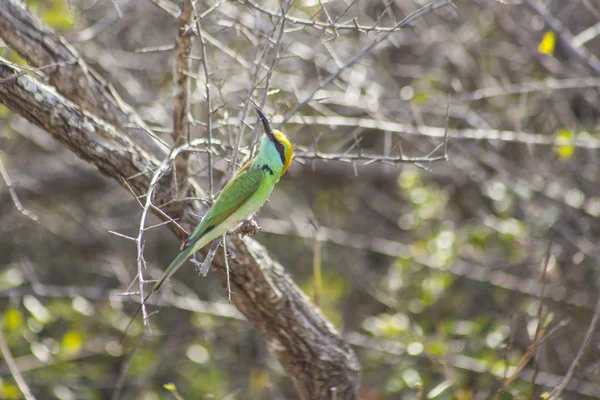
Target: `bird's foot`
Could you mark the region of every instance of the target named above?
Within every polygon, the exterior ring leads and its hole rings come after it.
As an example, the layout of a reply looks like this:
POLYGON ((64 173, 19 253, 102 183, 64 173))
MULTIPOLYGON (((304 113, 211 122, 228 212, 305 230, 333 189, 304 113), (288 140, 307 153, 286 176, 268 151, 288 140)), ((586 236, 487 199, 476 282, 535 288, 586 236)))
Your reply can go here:
POLYGON ((262 230, 262 228, 252 219, 246 219, 244 220, 243 220, 240 226, 240 227, 234 232, 239 234, 243 237, 247 235, 254 236, 257 232, 262 230))

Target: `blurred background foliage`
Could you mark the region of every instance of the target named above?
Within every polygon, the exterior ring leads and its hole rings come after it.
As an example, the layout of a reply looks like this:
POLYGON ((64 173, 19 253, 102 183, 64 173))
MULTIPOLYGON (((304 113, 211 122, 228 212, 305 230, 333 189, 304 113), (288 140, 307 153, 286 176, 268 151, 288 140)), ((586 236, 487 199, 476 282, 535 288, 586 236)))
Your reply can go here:
MULTIPOLYGON (((256 238, 270 250, 308 295, 314 296, 313 251, 319 251, 322 271, 321 308, 357 351, 363 370, 360 396, 364 399, 491 399, 522 359, 526 361, 500 399, 541 398, 559 384, 573 361, 594 313, 598 289, 600 193, 599 177, 600 74, 594 61, 600 56, 600 8, 596 2, 548 0, 539 12, 539 0, 508 1, 472 0, 435 10, 391 35, 326 86, 284 126, 299 151, 297 159, 257 219, 263 230, 256 238), (425 156, 441 144, 449 100, 449 160, 430 164, 325 161, 314 152, 425 156), (356 119, 401 123, 400 128, 366 126, 356 119), (541 330, 544 336, 530 362, 532 341, 541 330), (572 49, 585 48, 592 56, 579 58, 572 49)), ((162 304, 151 318, 152 333, 142 337, 142 321, 136 321, 122 347, 117 343, 136 303, 125 293, 135 277, 135 244, 110 232, 136 236, 141 208, 131 196, 39 130, 0 106, 0 156, 24 206, 40 219, 37 224, 16 211, 5 183, 0 189, 0 305, 3 334, 22 374, 37 398, 82 399, 134 399, 296 399, 289 380, 256 331, 234 309, 214 274, 201 279, 189 263, 162 290, 162 304)), ((209 69, 216 138, 234 143, 242 101, 254 84, 257 101, 269 89, 265 111, 276 122, 379 34, 355 29, 329 30, 289 21, 279 39, 280 17, 285 3, 220 1, 195 4, 198 14, 210 10, 202 20, 209 69), (272 69, 268 88, 264 80, 272 69)), ((173 51, 177 22, 167 11, 178 7, 166 1, 29 0, 28 9, 69 41, 167 142, 170 138, 173 51)), ((295 1, 286 13, 300 19, 368 27, 389 27, 426 3, 414 0, 312 1, 295 1)), ((598 334, 594 334, 563 399, 600 398, 598 334)), ((147 233, 145 255, 152 276, 157 276, 177 252, 179 244, 165 227, 147 233)), ((192 97, 194 119, 206 121, 205 82, 196 39, 192 97)), ((0 362, 0 399, 18 399, 22 397, 6 365, 0 362)), ((193 155, 192 173, 206 186, 206 155, 193 155)), ((231 154, 226 152, 214 165, 219 189, 223 185, 231 154)), ((16 63, 27 64, 20 55, 3 45, 2 56, 16 63)), ((242 143, 248 146, 253 135, 245 128, 242 143)), ((191 134, 201 138, 204 128, 196 124, 191 134)))

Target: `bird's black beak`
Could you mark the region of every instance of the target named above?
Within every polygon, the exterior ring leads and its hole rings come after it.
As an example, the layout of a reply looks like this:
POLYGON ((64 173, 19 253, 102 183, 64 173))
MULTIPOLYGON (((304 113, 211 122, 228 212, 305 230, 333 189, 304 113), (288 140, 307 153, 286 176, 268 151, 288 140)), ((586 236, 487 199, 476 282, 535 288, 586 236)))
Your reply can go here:
POLYGON ((271 127, 269 122, 262 112, 258 107, 255 107, 257 112, 259 116, 262 121, 265 131, 265 132, 269 138, 270 138, 273 143, 277 143, 277 141, 274 135, 271 127))

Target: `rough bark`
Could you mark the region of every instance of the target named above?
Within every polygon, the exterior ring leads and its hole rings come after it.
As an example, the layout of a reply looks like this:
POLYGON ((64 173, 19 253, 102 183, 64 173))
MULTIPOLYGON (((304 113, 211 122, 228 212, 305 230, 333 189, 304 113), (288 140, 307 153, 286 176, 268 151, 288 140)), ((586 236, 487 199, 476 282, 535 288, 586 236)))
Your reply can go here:
MULTIPOLYGON (((305 399, 356 399, 360 376, 360 366, 353 351, 333 326, 300 290, 277 262, 270 258, 266 250, 252 238, 232 238, 228 243, 229 262, 234 304, 263 335, 270 349, 291 377, 300 396, 305 399)), ((47 132, 84 160, 95 166, 105 175, 114 179, 124 187, 130 186, 138 196, 147 193, 153 170, 160 164, 158 160, 121 131, 90 112, 104 109, 106 103, 93 104, 86 100, 86 93, 96 93, 101 87, 86 79, 82 84, 87 91, 82 92, 75 88, 64 88, 74 101, 70 101, 50 87, 0 58, 0 102, 47 132), (81 101, 86 110, 78 106, 81 101)), ((20 19, 10 13, 14 11, 29 21, 35 20, 13 0, 0 2, 0 36, 22 54, 31 50, 35 43, 46 43, 47 38, 37 36, 33 33, 39 31, 41 23, 23 24, 20 19), (5 37, 7 29, 12 31, 9 36, 21 39, 11 40, 5 37)), ((188 230, 197 223, 196 215, 202 215, 205 210, 200 202, 185 201, 183 208, 170 214, 170 218, 178 218, 182 226, 188 230)), ((187 188, 186 198, 196 198, 203 195, 200 189, 191 179, 187 188)), ((158 187, 156 205, 171 195, 169 189, 158 187)), ((174 233, 183 239, 186 235, 174 224, 168 224, 174 233)), ((44 60, 45 66, 60 61, 50 57, 44 60)), ((214 263, 221 267, 225 261, 217 256, 214 263)), ((225 279, 224 268, 216 268, 221 278, 225 279)), ((45 27, 49 36, 54 34, 45 27)), ((64 90, 57 84, 60 93, 64 90)))
POLYGON ((123 129, 126 126, 138 128, 129 129, 127 133, 133 137, 146 149, 162 150, 162 155, 166 153, 164 146, 150 136, 151 132, 138 115, 121 99, 113 88, 107 83, 81 58, 76 49, 72 46, 62 37, 46 26, 38 19, 30 14, 22 2, 15 0, 1 0, 0 5, 0 36, 10 47, 14 49, 35 68, 42 68, 51 85, 56 87, 63 96, 77 104, 83 109, 91 112, 100 118, 123 129))

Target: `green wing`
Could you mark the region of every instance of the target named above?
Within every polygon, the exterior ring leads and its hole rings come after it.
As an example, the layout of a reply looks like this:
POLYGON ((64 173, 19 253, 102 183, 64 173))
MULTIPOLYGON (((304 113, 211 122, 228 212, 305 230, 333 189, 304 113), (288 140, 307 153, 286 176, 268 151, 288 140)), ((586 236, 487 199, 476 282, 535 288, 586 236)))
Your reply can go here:
POLYGON ((248 169, 243 168, 232 179, 223 189, 201 222, 198 226, 185 242, 184 247, 191 246, 206 233, 224 221, 253 196, 259 188, 263 180, 264 173, 260 168, 248 169))

